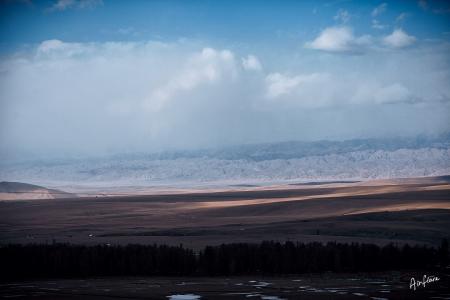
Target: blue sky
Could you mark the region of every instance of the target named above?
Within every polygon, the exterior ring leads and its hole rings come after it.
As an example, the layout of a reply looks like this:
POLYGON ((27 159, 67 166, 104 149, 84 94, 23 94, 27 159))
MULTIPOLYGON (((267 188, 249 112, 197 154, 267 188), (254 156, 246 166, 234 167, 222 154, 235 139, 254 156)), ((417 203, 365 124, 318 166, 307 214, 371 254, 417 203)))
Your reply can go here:
POLYGON ((7 0, 0 3, 0 156, 8 157, 12 155, 94 154, 188 148, 201 148, 235 144, 292 140, 344 139, 374 137, 433 135, 450 131, 450 1, 139 1, 71 0, 30 1, 7 0))
POLYGON ((54 1, 14 1, 8 0, 1 3, 1 40, 3 44, 37 43, 50 39, 59 39, 70 42, 117 41, 134 41, 154 39, 169 40, 184 38, 247 44, 264 43, 275 41, 282 45, 305 42, 326 27, 344 23, 355 28, 355 33, 378 35, 400 26, 421 39, 449 39, 450 5, 448 1, 331 1, 221 1, 111 1, 105 0, 59 1, 68 5, 58 7, 54 1), (336 19, 339 10, 348 14, 348 20, 336 19), (374 28, 374 19, 381 25, 379 29, 374 28), (380 12, 376 15, 372 14, 378 6, 380 12))

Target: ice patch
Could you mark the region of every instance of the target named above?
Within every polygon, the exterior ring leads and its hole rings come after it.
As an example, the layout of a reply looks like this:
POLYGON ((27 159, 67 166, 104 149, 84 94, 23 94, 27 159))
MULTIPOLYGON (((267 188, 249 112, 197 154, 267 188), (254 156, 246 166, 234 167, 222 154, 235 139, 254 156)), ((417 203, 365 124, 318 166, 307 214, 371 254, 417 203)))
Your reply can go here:
POLYGON ((171 295, 166 297, 170 299, 168 300, 197 300, 201 298, 201 296, 193 294, 179 294, 175 295, 171 295))
POLYGON ((283 298, 281 298, 277 296, 261 296, 261 299, 264 300, 286 300, 283 298))

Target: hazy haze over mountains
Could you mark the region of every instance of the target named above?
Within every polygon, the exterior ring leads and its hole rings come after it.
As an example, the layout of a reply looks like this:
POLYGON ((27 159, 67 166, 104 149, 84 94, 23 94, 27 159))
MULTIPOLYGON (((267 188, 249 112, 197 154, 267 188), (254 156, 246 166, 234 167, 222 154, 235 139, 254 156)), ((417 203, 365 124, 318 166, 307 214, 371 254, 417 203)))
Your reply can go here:
POLYGON ((151 186, 156 185, 200 184, 211 183, 226 184, 249 183, 259 183, 280 181, 339 180, 359 180, 379 178, 387 178, 433 176, 450 174, 450 137, 446 135, 437 138, 409 138, 352 140, 340 142, 327 141, 311 142, 294 142, 255 144, 205 150, 126 154, 93 158, 32 161, 2 165, 0 176, 1 180, 12 180, 36 183, 54 186, 75 184, 96 186, 123 185, 151 186))

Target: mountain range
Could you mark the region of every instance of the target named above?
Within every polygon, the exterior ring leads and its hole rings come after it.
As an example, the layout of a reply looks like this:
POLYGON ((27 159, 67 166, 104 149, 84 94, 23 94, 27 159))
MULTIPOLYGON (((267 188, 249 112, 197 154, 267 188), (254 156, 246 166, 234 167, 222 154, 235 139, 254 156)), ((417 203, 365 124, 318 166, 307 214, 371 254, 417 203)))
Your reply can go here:
POLYGON ((244 145, 210 149, 182 151, 170 151, 155 153, 130 153, 99 157, 51 160, 36 160, 17 163, 3 163, 0 167, 0 180, 41 183, 47 186, 57 186, 61 184, 116 185, 164 185, 218 183, 260 183, 265 182, 327 180, 359 180, 385 178, 435 176, 450 174, 450 134, 435 137, 425 137, 381 139, 358 139, 345 141, 287 142, 244 145))

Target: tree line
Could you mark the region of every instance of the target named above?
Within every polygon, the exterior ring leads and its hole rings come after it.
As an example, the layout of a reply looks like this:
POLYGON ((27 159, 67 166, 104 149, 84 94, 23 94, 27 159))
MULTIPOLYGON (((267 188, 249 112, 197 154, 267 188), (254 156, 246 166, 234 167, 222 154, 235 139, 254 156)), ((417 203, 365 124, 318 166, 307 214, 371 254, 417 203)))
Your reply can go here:
POLYGON ((197 252, 182 246, 152 245, 101 245, 91 246, 67 244, 38 244, 20 245, 16 244, 0 246, 0 278, 4 280, 19 278, 68 277, 106 276, 185 276, 256 275, 275 275, 333 271, 338 272, 383 271, 391 270, 423 269, 447 266, 449 262, 448 243, 445 239, 439 248, 424 246, 401 246, 390 244, 382 247, 372 244, 361 244, 357 243, 345 244, 332 242, 325 244, 315 242, 311 243, 278 242, 266 241, 259 244, 241 243, 224 244, 217 246, 208 246, 197 252))

